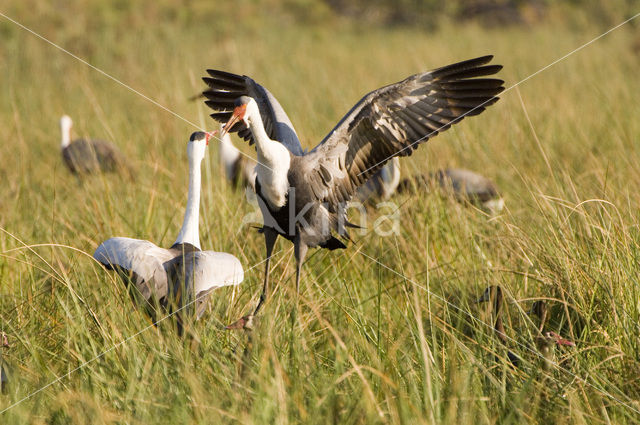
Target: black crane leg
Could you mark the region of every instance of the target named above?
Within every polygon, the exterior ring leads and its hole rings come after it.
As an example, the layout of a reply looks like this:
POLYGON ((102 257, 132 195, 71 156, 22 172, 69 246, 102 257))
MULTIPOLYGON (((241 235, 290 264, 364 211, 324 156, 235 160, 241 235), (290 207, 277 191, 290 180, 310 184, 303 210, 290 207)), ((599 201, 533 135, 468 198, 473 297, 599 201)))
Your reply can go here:
POLYGON ((252 315, 255 316, 259 311, 262 306, 266 300, 268 291, 269 283, 269 276, 270 260, 274 246, 279 234, 272 229, 268 228, 264 228, 265 243, 266 249, 265 273, 263 285, 263 289, 257 306, 252 315))
POLYGON ((266 251, 265 270, 265 274, 263 284, 263 289, 258 303, 252 314, 244 316, 232 324, 226 327, 226 329, 253 329, 253 322, 254 318, 260 310, 265 302, 267 297, 269 286, 269 274, 270 260, 276 240, 277 240, 278 234, 275 230, 264 226, 263 232, 264 231, 266 251))

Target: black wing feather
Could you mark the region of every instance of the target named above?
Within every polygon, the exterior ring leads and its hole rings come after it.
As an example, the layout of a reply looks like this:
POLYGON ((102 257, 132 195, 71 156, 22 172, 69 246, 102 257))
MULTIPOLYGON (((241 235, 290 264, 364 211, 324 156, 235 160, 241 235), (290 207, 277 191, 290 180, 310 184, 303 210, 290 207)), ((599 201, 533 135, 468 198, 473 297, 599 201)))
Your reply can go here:
MULTIPOLYGON (((302 155, 302 148, 294 128, 285 112, 277 100, 269 91, 249 77, 234 74, 224 71, 207 69, 209 76, 202 79, 210 89, 203 92, 203 96, 208 99, 205 104, 215 111, 211 116, 215 120, 221 123, 226 123, 230 118, 235 105, 235 100, 242 96, 251 96, 258 105, 265 130, 270 138, 284 144, 293 154, 302 155)), ((240 122, 233 127, 229 132, 237 132, 239 136, 253 144, 253 137, 250 131, 244 123, 240 122)))
POLYGON ((361 99, 315 149, 308 154, 308 179, 315 193, 322 193, 319 199, 333 205, 350 200, 357 188, 365 182, 394 156, 409 156, 422 143, 460 121, 466 116, 478 115, 499 99, 495 96, 504 90, 503 80, 490 78, 478 78, 495 74, 503 68, 499 65, 485 65, 492 60, 492 56, 483 56, 411 76, 402 81, 371 92, 361 99), (320 163, 327 168, 337 169, 339 174, 329 181, 322 178, 318 171, 320 163))

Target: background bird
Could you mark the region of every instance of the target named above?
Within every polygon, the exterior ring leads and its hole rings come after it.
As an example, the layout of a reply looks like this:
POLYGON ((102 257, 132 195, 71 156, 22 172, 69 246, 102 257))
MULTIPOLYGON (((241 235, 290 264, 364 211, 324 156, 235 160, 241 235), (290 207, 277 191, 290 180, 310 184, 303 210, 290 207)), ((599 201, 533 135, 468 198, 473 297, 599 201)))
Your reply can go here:
MULTIPOLYGON (((494 334, 502 344, 506 347, 509 345, 509 338, 506 333, 503 319, 504 303, 504 298, 503 289, 497 285, 493 285, 486 288, 482 295, 477 299, 476 303, 488 303, 488 312, 493 321, 494 334)), ((521 362, 520 357, 512 351, 507 349, 506 356, 507 358, 514 367, 519 367, 521 362)))
MULTIPOLYGON (((157 303, 169 311, 183 310, 179 316, 185 316, 194 311, 197 319, 203 314, 208 294, 213 290, 223 286, 240 284, 243 279, 243 270, 240 261, 231 254, 201 250, 199 235, 199 214, 201 179, 201 164, 210 135, 203 132, 196 132, 191 135, 187 148, 189 163, 189 187, 187 205, 182 226, 174 244, 168 249, 161 248, 149 241, 120 237, 109 238, 95 250, 94 257, 108 269, 116 271, 134 284, 136 290, 154 311, 157 303)), ((180 330, 184 320, 178 320, 180 330)))
POLYGON ((393 157, 379 170, 361 186, 357 190, 355 197, 361 202, 365 202, 371 200, 387 200, 395 194, 400 182, 401 173, 399 159, 398 157, 393 157))
POLYGON ((575 343, 567 339, 563 338, 558 334, 552 331, 547 331, 537 336, 535 341, 538 351, 542 357, 542 367, 546 372, 556 365, 555 351, 556 347, 564 346, 567 347, 574 347, 575 343))
MULTIPOLYGON (((533 306, 539 310, 533 313, 536 314, 541 313, 540 324, 537 330, 537 334, 534 339, 535 347, 541 358, 543 370, 549 370, 554 363, 555 356, 554 355, 556 347, 565 346, 576 346, 572 341, 564 338, 557 333, 549 330, 545 330, 545 326, 547 318, 547 312, 545 307, 537 306, 533 306)), ((494 334, 504 346, 508 346, 509 339, 515 340, 507 336, 503 320, 504 302, 504 292, 502 288, 496 284, 487 288, 476 302, 479 303, 488 302, 489 312, 494 321, 494 334)), ((511 351, 507 349, 507 358, 515 367, 519 367, 521 363, 520 357, 511 351)))
POLYGON ((220 139, 219 150, 219 155, 220 163, 224 169, 226 178, 234 188, 244 188, 248 186, 254 189, 256 173, 255 168, 257 164, 253 159, 241 154, 241 153, 232 143, 229 133, 224 133, 220 139))
POLYGON ((131 178, 135 177, 134 171, 120 151, 112 144, 103 140, 87 139, 79 139, 71 140, 71 130, 73 126, 73 122, 69 116, 63 115, 60 120, 61 136, 61 150, 63 159, 65 164, 70 171, 75 174, 92 174, 102 172, 122 172, 131 178))
POLYGON ((347 227, 352 226, 345 218, 345 206, 359 188, 394 156, 409 156, 423 142, 445 130, 468 115, 476 115, 498 100, 496 95, 504 89, 502 80, 483 77, 497 73, 503 67, 489 64, 493 56, 485 56, 413 75, 400 82, 374 90, 362 98, 313 150, 305 153, 290 121, 275 98, 263 87, 253 83, 251 79, 224 72, 210 70, 204 80, 210 88, 205 94, 207 105, 218 111, 210 116, 221 122, 226 122, 224 130, 237 133, 256 147, 258 158, 256 190, 264 220, 263 230, 267 254, 263 291, 254 313, 242 319, 247 326, 263 304, 268 288, 269 261, 276 238, 280 235, 293 242, 296 261, 296 291, 299 287, 301 267, 309 247, 336 249, 346 247, 336 236, 348 239, 347 227))
POLYGON ((452 195, 457 200, 461 202, 468 202, 493 213, 499 213, 504 207, 504 201, 499 192, 494 182, 487 178, 479 174, 469 170, 457 168, 448 168, 443 170, 439 170, 433 173, 415 175, 401 180, 397 188, 398 193, 413 193, 417 191, 421 191, 435 186, 441 188, 444 192, 452 195))
POLYGON ((540 299, 533 302, 528 314, 535 316, 538 320, 540 332, 552 331, 558 334, 564 335, 576 340, 580 339, 584 330, 588 323, 586 319, 578 313, 574 306, 567 303, 553 302, 544 299, 540 299))

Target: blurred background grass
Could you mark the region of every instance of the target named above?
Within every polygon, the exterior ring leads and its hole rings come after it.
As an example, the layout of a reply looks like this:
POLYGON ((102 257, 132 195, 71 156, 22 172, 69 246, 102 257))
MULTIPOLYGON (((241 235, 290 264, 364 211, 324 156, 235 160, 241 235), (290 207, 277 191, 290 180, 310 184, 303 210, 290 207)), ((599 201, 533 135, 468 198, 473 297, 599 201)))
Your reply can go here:
MULTIPOLYGON (((149 318, 133 307, 121 282, 98 267, 89 255, 102 240, 117 235, 148 239, 163 247, 171 244, 181 224, 187 187, 186 142, 194 127, 6 20, 0 17, 0 203, 0 326, 13 345, 1 353, 11 380, 7 395, 0 395, 2 410, 68 372, 74 373, 0 415, 5 423, 636 423, 639 418, 639 259, 640 155, 638 23, 634 21, 510 91, 495 106, 432 140, 402 164, 406 174, 452 166, 470 168, 496 180, 506 200, 507 211, 494 218, 434 193, 395 198, 401 220, 400 235, 382 238, 373 232, 362 235, 343 253, 316 252, 306 264, 296 322, 291 321, 294 299, 292 246, 279 242, 272 276, 277 286, 254 338, 249 366, 241 367, 246 334, 220 331, 221 326, 248 312, 260 289, 264 253, 262 237, 241 221, 253 209, 224 182, 212 143, 206 160, 201 229, 202 248, 230 252, 239 257, 247 270, 242 287, 214 292, 210 310, 195 329, 199 344, 179 340, 167 322, 148 330, 149 318), (58 119, 64 112, 75 118, 74 135, 110 139, 132 160, 139 172, 135 184, 112 174, 78 181, 63 168, 59 151, 58 119), (575 326, 563 333, 577 342, 576 349, 560 351, 561 368, 544 374, 532 349, 537 326, 526 313, 534 299, 549 298, 563 311, 574 311, 575 326), (499 284, 507 291, 510 349, 523 358, 523 368, 514 371, 506 364, 506 348, 496 342, 489 325, 493 319, 474 300, 491 284, 499 284), (132 338, 76 371, 78 367, 135 334, 132 338)), ((456 1, 232 1, 6 1, 2 3, 0 11, 202 128, 215 127, 203 105, 186 99, 201 90, 205 68, 218 68, 252 76, 276 95, 294 122, 305 147, 312 147, 365 92, 421 71, 479 55, 494 54, 509 87, 639 11, 639 2, 456 1)))

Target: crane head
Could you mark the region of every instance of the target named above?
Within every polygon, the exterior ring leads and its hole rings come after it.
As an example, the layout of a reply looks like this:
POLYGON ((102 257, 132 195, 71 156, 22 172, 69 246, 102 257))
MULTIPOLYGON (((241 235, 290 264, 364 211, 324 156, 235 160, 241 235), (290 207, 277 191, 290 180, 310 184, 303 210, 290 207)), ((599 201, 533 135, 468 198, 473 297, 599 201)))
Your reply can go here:
POLYGON ((210 132, 206 132, 198 131, 193 133, 190 137, 189 142, 193 142, 205 140, 207 146, 209 144, 209 140, 212 136, 213 138, 217 132, 217 131, 210 132))
POLYGON ((240 121, 245 121, 247 109, 247 106, 253 99, 247 96, 242 96, 235 100, 234 106, 235 106, 231 117, 227 123, 222 127, 221 137, 228 133, 235 124, 240 121))
POLYGON ((60 119, 60 123, 61 127, 70 128, 72 127, 73 123, 71 118, 67 115, 63 115, 60 119))
POLYGON ((575 346, 575 343, 572 341, 564 338, 555 332, 550 331, 545 333, 545 337, 546 337, 553 341, 556 345, 571 346, 575 346))

